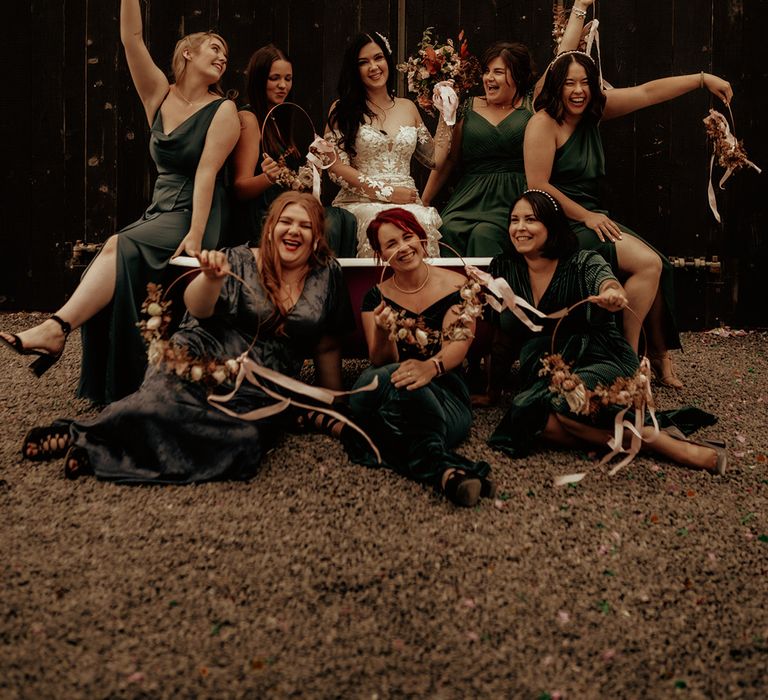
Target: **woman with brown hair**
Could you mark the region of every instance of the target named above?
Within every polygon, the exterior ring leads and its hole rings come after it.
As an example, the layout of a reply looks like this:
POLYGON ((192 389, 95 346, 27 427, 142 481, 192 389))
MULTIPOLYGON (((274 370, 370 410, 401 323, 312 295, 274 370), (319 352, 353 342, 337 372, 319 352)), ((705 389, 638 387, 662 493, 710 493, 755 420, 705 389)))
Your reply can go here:
MULTIPOLYGON (((317 383, 330 389, 341 389, 340 336, 355 326, 340 267, 332 258, 324 238, 322 205, 311 195, 289 191, 278 197, 268 212, 261 248, 241 246, 221 251, 202 251, 198 255, 202 271, 188 286, 183 296, 189 312, 159 360, 150 366, 140 390, 106 408, 95 420, 61 421, 29 432, 21 451, 32 460, 49 459, 67 453, 64 472, 70 479, 90 472, 101 479, 129 483, 184 483, 223 479, 248 479, 254 475, 263 455, 283 426, 296 420, 286 412, 254 422, 230 416, 208 402, 208 387, 213 385, 217 394, 224 394, 233 375, 226 370, 244 353, 257 365, 296 378, 307 354, 314 355, 317 383)), ((225 408, 237 413, 251 411, 276 401, 245 381, 225 408)))

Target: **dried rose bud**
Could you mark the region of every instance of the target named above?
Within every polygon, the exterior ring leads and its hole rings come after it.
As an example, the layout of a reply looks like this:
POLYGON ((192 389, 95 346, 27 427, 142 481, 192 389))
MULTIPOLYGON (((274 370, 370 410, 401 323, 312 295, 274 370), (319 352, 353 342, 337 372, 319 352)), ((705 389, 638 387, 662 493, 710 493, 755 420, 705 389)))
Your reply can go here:
POLYGON ((574 380, 572 379, 567 379, 562 382, 562 387, 564 391, 572 391, 576 388, 576 384, 574 380))
POLYGON ((162 323, 162 319, 160 316, 154 315, 147 320, 146 326, 148 330, 155 330, 159 329, 162 323))
POLYGON ((420 329, 416 329, 415 334, 415 338, 419 345, 424 346, 428 343, 428 337, 427 333, 420 329))
POLYGON ((408 335, 408 330, 404 328, 400 328, 397 333, 397 338, 401 340, 404 340, 408 335))
POLYGON ((239 363, 234 359, 230 359, 226 361, 225 365, 230 374, 236 374, 239 369, 239 363))
POLYGON ((162 315, 162 308, 160 304, 156 302, 151 302, 147 308, 147 312, 150 316, 154 317, 162 315))
POLYGON ((203 368, 198 365, 194 365, 190 371, 190 376, 191 380, 196 382, 201 380, 203 376, 203 368))
POLYGON ((213 379, 219 384, 225 381, 227 377, 225 370, 219 366, 212 374, 213 379))

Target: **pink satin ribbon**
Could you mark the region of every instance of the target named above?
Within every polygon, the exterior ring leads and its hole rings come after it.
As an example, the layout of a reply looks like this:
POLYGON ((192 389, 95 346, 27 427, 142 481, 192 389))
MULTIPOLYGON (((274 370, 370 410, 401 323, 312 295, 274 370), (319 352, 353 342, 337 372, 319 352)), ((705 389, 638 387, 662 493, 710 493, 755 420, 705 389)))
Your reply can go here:
POLYGON ((338 397, 374 390, 378 385, 378 378, 374 376, 373 380, 367 385, 351 391, 337 391, 309 385, 256 363, 244 353, 237 360, 240 366, 233 390, 225 395, 210 395, 208 399, 209 403, 227 415, 243 420, 256 421, 275 415, 285 410, 291 405, 329 415, 359 433, 366 441, 375 455, 378 463, 382 463, 381 456, 376 446, 365 432, 358 426, 342 414, 331 409, 303 403, 294 399, 285 397, 264 385, 259 378, 269 381, 287 390, 329 405, 338 397), (224 406, 236 395, 242 384, 246 380, 260 389, 269 396, 276 399, 276 403, 244 413, 237 413, 224 406))
POLYGON ((464 268, 469 276, 473 277, 503 302, 502 304, 495 298, 486 295, 486 303, 498 312, 508 309, 527 327, 534 332, 541 332, 544 326, 536 324, 524 313, 523 308, 541 319, 548 318, 552 319, 564 317, 568 313, 568 309, 564 309, 546 315, 530 304, 524 299, 517 295, 503 278, 496 278, 472 265, 468 265, 464 268))
MULTIPOLYGON (((611 450, 598 464, 595 468, 601 467, 607 464, 615 457, 623 452, 627 455, 607 472, 611 477, 633 460, 640 450, 643 441, 652 442, 656 440, 659 434, 659 427, 655 411, 650 384, 650 364, 647 357, 643 357, 640 366, 647 379, 645 394, 641 407, 635 410, 635 418, 634 423, 625 420, 625 416, 630 407, 625 408, 615 415, 613 437, 606 443, 611 450), (651 419, 653 427, 653 433, 647 438, 642 438, 642 432, 645 422, 646 409, 651 419), (630 439, 629 447, 625 450, 624 443, 626 436, 630 439)), ((559 476, 554 479, 554 486, 560 486, 581 481, 589 471, 559 476)))

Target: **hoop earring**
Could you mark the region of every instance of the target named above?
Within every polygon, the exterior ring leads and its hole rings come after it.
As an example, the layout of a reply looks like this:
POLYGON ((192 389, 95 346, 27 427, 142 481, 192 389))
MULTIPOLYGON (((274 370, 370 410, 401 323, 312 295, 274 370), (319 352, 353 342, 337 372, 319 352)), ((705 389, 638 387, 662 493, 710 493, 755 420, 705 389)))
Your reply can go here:
POLYGON ((316 239, 313 246, 313 251, 315 251, 316 252, 318 248, 318 242, 316 239))

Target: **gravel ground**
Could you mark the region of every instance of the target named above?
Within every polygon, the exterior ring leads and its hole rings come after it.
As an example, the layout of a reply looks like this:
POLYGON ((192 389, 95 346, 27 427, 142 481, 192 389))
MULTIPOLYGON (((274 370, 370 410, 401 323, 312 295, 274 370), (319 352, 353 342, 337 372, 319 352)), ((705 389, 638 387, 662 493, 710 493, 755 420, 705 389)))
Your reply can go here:
MULTIPOLYGON (((587 456, 544 450, 525 460, 512 461, 484 445, 502 409, 481 410, 463 451, 491 461, 502 498, 469 510, 455 508, 428 490, 388 472, 351 465, 337 443, 321 435, 285 437, 250 483, 220 483, 182 487, 125 487, 84 479, 66 482, 59 461, 40 464, 20 461, 19 450, 26 429, 56 417, 88 414, 91 406, 73 398, 79 364, 79 337, 74 333, 62 361, 37 382, 21 360, 3 350, 0 503, 2 575, 0 594, 0 698, 392 698, 764 698, 768 693, 768 462, 768 334, 752 333, 739 339, 687 333, 678 365, 685 391, 656 390, 660 408, 691 402, 719 414, 720 423, 705 432, 729 440, 731 460, 728 475, 719 478, 642 457, 614 477, 596 475, 573 487, 553 488, 552 476, 578 470, 587 456)), ((0 315, 0 327, 17 331, 40 318, 32 314, 0 315)))

